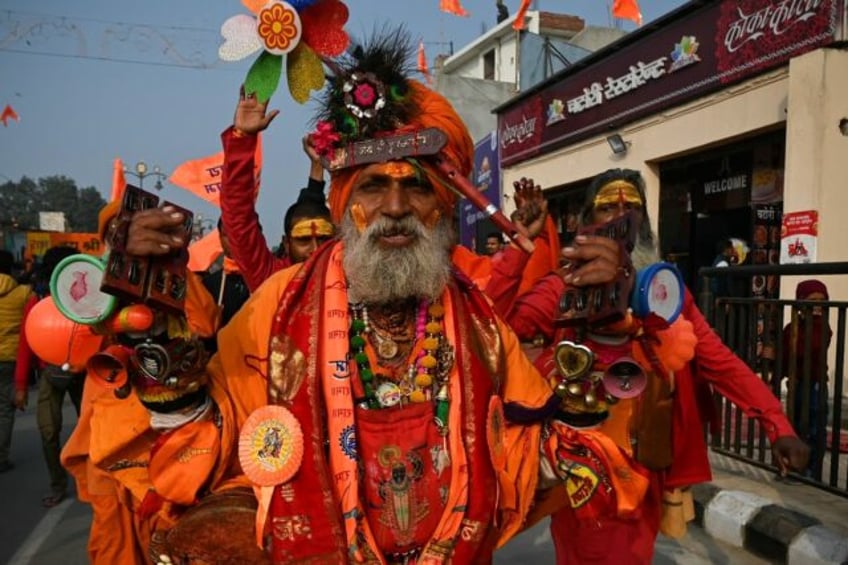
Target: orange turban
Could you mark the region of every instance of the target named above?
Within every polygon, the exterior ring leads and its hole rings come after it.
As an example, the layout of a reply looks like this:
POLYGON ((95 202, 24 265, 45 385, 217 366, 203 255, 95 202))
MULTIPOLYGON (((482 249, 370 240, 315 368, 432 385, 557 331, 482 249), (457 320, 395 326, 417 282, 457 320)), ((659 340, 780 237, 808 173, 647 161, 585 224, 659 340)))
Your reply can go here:
POLYGON ((98 217, 98 233, 101 240, 105 240, 105 234, 111 220, 118 215, 122 204, 120 200, 113 200, 104 206, 100 211, 98 217))
MULTIPOLYGON (((408 84, 413 97, 413 103, 419 112, 407 123, 397 129, 398 133, 429 128, 438 128, 447 135, 448 141, 442 152, 455 163, 462 175, 469 176, 473 167, 474 145, 466 126, 448 100, 419 82, 410 80, 408 84)), ((340 222, 346 210, 355 180, 364 166, 342 169, 331 173, 331 181, 328 200, 332 218, 336 223, 340 222)), ((422 159, 422 164, 433 186, 444 212, 451 212, 457 198, 455 193, 444 185, 444 181, 434 166, 422 159)))

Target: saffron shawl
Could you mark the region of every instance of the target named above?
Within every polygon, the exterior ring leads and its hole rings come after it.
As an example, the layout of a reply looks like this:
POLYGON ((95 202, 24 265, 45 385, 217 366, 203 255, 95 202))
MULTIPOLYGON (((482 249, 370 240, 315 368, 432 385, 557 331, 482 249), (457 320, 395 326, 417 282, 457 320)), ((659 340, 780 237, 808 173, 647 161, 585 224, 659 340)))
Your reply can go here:
MULTIPOLYGON (((300 560, 331 562, 383 562, 359 508, 356 460, 342 449, 344 434, 355 424, 347 358, 348 330, 347 294, 341 267, 341 243, 321 250, 298 271, 287 270, 272 278, 258 291, 219 336, 221 354, 209 365, 215 384, 224 385, 237 427, 253 410, 269 402, 281 403, 292 411, 305 431, 304 459, 299 472, 285 485, 256 490, 260 501, 256 535, 271 534, 275 561, 300 560)), ((445 335, 456 349, 456 363, 450 379, 451 405, 450 424, 451 488, 445 513, 418 562, 471 562, 478 558, 490 558, 493 544, 503 542, 517 532, 533 498, 538 471, 540 425, 515 426, 501 425, 494 434, 487 434, 492 413, 502 400, 531 409, 544 406, 552 392, 524 356, 514 335, 495 317, 482 294, 464 278, 456 276, 441 300, 446 307, 445 335)))

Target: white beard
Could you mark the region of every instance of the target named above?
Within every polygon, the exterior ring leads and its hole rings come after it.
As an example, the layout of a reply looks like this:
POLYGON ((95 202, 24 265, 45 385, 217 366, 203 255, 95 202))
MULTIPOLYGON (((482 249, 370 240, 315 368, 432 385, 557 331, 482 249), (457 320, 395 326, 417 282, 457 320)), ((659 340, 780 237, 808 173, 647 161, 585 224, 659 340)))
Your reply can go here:
POLYGON ((634 269, 638 271, 644 268, 660 261, 659 253, 656 246, 653 242, 644 241, 641 237, 637 237, 637 240, 634 249, 631 253, 630 256, 634 269))
POLYGON ((341 226, 341 235, 344 246, 343 266, 349 285, 348 293, 351 303, 383 304, 410 298, 435 299, 442 294, 450 275, 450 251, 453 240, 453 231, 448 219, 443 216, 432 230, 426 227, 412 215, 398 221, 383 217, 378 218, 360 234, 349 214, 345 214, 341 226), (379 236, 393 233, 414 234, 414 240, 409 246, 400 248, 385 248, 378 243, 379 236))

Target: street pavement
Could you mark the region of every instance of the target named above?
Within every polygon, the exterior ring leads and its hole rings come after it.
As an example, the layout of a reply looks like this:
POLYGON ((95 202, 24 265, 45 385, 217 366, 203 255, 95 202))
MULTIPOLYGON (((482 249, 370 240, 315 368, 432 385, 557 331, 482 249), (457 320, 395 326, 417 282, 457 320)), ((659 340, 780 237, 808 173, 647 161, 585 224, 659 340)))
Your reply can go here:
MULTIPOLYGON (((90 508, 71 496, 54 508, 46 509, 41 506, 41 497, 48 492, 47 472, 42 457, 37 427, 35 421, 34 398, 31 394, 31 405, 27 412, 19 415, 16 423, 12 451, 15 468, 11 471, 0 475, 0 498, 5 504, 5 510, 0 515, 0 562, 12 565, 82 565, 88 562, 85 549, 91 517, 90 508)), ((713 539, 698 527, 690 526, 687 536, 680 540, 672 540, 661 536, 657 543, 654 563, 664 565, 676 564, 697 565, 712 563, 729 563, 745 565, 757 565, 766 562, 740 549, 728 546, 713 539)), ((548 522, 544 521, 514 539, 495 555, 495 563, 499 565, 518 563, 554 563, 554 554, 547 528, 548 522)), ((77 419, 70 403, 65 402, 65 438, 77 419)))

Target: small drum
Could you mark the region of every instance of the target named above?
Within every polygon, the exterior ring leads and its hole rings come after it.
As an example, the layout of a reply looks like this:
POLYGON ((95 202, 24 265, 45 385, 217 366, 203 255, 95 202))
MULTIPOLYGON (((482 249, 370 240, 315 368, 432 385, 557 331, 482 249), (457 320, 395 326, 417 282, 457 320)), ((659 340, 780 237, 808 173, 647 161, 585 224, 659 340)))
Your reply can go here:
POLYGON ((682 310, 685 291, 681 275, 675 266, 669 263, 659 262, 639 270, 636 276, 636 283, 632 293, 630 306, 637 317, 643 318, 652 313, 664 319, 670 324, 676 320, 682 310))
POLYGON ((66 258, 58 264, 51 278, 50 285, 51 294, 57 307, 64 316, 78 324, 93 325, 101 322, 112 314, 116 305, 116 297, 100 291, 105 265, 99 258, 84 254, 76 254, 66 258))
POLYGON ((158 530, 153 533, 149 548, 149 554, 152 563, 170 562, 175 565, 191 564, 224 565, 243 565, 251 564, 270 565, 270 559, 256 544, 255 528, 257 504, 255 496, 250 489, 236 489, 205 496, 197 505, 190 507, 170 530, 158 530), (167 562, 163 557, 168 556, 167 562))

